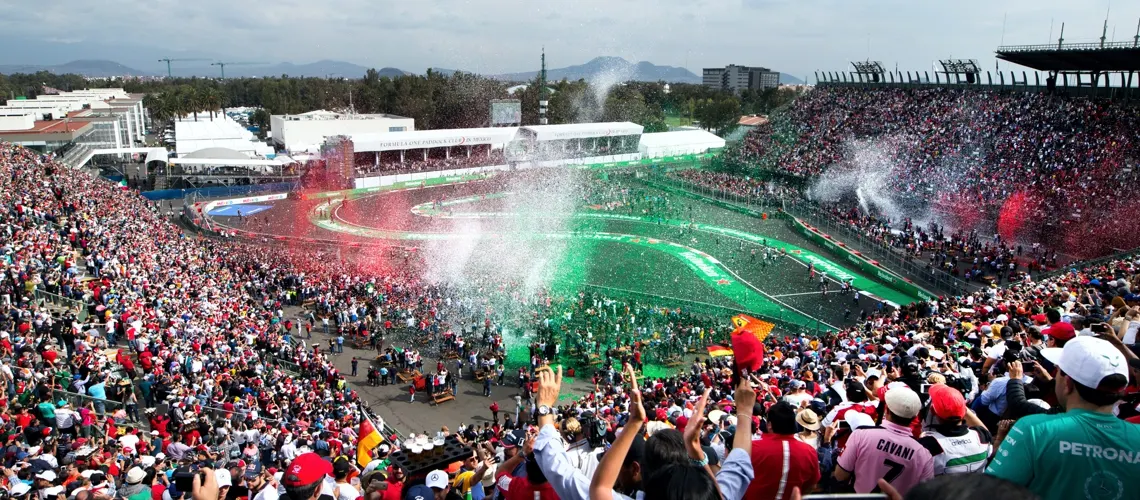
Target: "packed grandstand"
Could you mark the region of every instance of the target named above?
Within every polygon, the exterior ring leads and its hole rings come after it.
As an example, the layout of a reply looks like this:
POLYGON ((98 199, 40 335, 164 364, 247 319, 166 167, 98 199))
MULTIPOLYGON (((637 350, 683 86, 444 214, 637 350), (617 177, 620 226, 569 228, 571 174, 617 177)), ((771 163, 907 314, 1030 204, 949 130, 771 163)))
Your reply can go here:
POLYGON ((818 88, 745 138, 728 160, 760 166, 750 174, 690 170, 672 174, 684 181, 753 198, 801 199, 828 170, 852 168, 851 141, 882 138, 894 163, 888 192, 947 217, 931 226, 893 219, 849 197, 815 202, 846 222, 920 258, 948 262, 961 274, 981 263, 1001 262, 1032 270, 958 296, 946 296, 872 313, 857 325, 815 337, 776 331, 768 336, 752 373, 739 373, 743 359, 698 353, 665 378, 639 376, 646 341, 667 328, 715 345, 730 345, 731 320, 585 292, 567 297, 519 297, 512 283, 488 282, 474 291, 429 283, 412 258, 394 266, 336 258, 330 251, 208 238, 185 232, 137 193, 83 174, 28 149, 0 144, 0 221, 4 225, 1 340, 6 496, 23 500, 128 500, 495 498, 789 499, 812 493, 882 493, 887 498, 1129 498, 1140 490, 1140 361, 1136 357, 1140 312, 1140 259, 1130 254, 1047 273, 1058 266, 1054 251, 1089 257, 1136 246, 1130 174, 1136 155, 1136 114, 1128 107, 1106 101, 975 91, 818 88), (601 322, 632 326, 627 347, 609 351, 596 372, 576 376, 586 394, 569 392, 569 374, 547 365, 557 353, 557 339, 535 339, 527 366, 502 365, 504 313, 486 306, 492 294, 514 299, 531 327, 611 309, 601 322), (517 397, 512 403, 489 402, 488 418, 457 417, 453 425, 414 436, 419 428, 393 429, 359 397, 360 383, 398 386, 392 398, 416 400, 417 387, 397 375, 426 374, 431 397, 461 383, 517 397), (360 336, 381 358, 358 373, 344 369, 344 342, 360 336), (443 445, 462 453, 432 467, 413 467, 443 445), (763 168, 805 181, 756 178, 763 168))

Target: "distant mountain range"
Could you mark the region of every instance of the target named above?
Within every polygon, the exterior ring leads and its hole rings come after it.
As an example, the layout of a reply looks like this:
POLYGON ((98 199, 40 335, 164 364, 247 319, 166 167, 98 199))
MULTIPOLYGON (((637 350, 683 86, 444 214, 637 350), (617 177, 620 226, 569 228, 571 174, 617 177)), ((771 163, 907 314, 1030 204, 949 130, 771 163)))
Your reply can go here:
POLYGON ((17 64, 5 65, 0 65, 0 74, 29 73, 35 73, 41 71, 46 71, 58 74, 78 74, 90 77, 121 76, 125 75, 140 76, 146 76, 148 74, 113 61, 99 60, 77 60, 63 64, 46 66, 42 65, 17 64))
MULTIPOLYGON (((549 81, 588 79, 611 78, 617 81, 663 81, 671 83, 681 83, 700 84, 703 78, 684 68, 657 65, 646 61, 633 63, 619 57, 605 56, 596 58, 584 64, 546 70, 549 81)), ((486 76, 504 81, 519 82, 533 80, 539 71, 529 71, 486 76)), ((802 80, 785 73, 780 73, 780 84, 803 84, 802 80)), ((449 75, 457 70, 432 67, 433 71, 449 75)))
MULTIPOLYGON (((584 64, 548 69, 547 78, 552 81, 585 79, 589 80, 636 81, 659 81, 696 84, 701 83, 701 77, 684 68, 657 65, 646 61, 633 63, 619 57, 598 57, 584 64)), ((226 77, 267 77, 272 76, 362 78, 369 68, 349 62, 330 60, 322 60, 306 64, 295 64, 288 62, 272 64, 252 64, 232 63, 225 66, 226 77)), ((165 66, 160 70, 139 70, 115 61, 98 59, 81 59, 58 65, 0 64, 0 74, 47 72, 59 74, 70 73, 91 77, 132 76, 165 76, 165 66)), ((206 77, 220 76, 221 72, 217 66, 210 66, 208 61, 176 62, 172 66, 171 71, 174 76, 185 77, 195 76, 206 77)), ((528 71, 485 76, 505 81, 518 82, 534 79, 538 71, 528 71)), ((382 78, 414 74, 397 68, 385 67, 377 70, 382 78)), ((781 72, 780 79, 781 84, 803 84, 801 80, 781 72)), ((457 70, 432 67, 433 71, 449 75, 457 70)))
MULTIPOLYGON (((341 61, 323 60, 307 64, 280 63, 271 65, 259 64, 226 64, 225 71, 227 77, 261 77, 286 75, 298 77, 362 78, 369 68, 341 61)), ((59 74, 71 73, 91 77, 132 76, 164 76, 165 72, 142 71, 113 61, 99 60, 79 60, 59 65, 40 65, 18 64, 0 65, 0 74, 29 73, 44 71, 59 74)), ((220 76, 221 72, 217 66, 210 66, 208 62, 193 62, 199 66, 172 67, 171 75, 181 77, 199 76, 206 77, 220 76)), ((385 67, 377 70, 381 77, 393 77, 405 75, 410 73, 394 68, 385 67)))

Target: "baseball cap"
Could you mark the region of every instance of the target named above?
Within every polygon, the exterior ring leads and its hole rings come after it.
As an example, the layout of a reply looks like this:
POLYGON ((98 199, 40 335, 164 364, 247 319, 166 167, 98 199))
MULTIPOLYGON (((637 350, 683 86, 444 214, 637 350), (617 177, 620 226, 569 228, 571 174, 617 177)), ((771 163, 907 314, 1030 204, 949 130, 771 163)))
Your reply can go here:
POLYGON ((61 494, 64 490, 64 486, 55 486, 51 487, 41 490, 47 498, 55 497, 57 495, 61 494))
POLYGON ((944 384, 936 384, 929 387, 928 391, 931 401, 931 407, 937 417, 943 420, 947 420, 955 418, 961 419, 965 417, 966 413, 966 405, 964 397, 961 392, 944 384))
POLYGON ((33 476, 36 478, 45 480, 50 482, 54 481, 57 477, 54 471, 49 470, 45 470, 33 476))
POLYGON ((247 479, 256 477, 261 474, 262 470, 262 465, 258 462, 250 462, 245 468, 243 475, 247 479))
POLYGON ((346 473, 351 470, 352 466, 348 458, 342 455, 343 456, 339 456, 333 460, 333 469, 334 473, 346 473))
POLYGON ((1127 382, 1128 374, 1128 363, 1118 349, 1107 341, 1094 337, 1081 336, 1068 341, 1063 348, 1046 348, 1041 351, 1042 356, 1055 365, 1069 377, 1084 386, 1102 391, 1117 392, 1124 387, 1101 387, 1105 379, 1112 375, 1122 375, 1127 382))
POLYGON ((10 496, 21 496, 28 493, 32 487, 25 483, 20 482, 13 485, 10 491, 10 496))
POLYGON ((424 485, 415 485, 408 489, 403 496, 404 500, 434 500, 435 494, 432 489, 424 485))
POLYGON ((448 478, 448 474, 442 470, 433 470, 426 476, 425 483, 425 487, 443 489, 447 488, 449 483, 448 478))
POLYGON ((287 487, 295 487, 306 486, 322 479, 326 476, 332 473, 332 465, 315 453, 309 452, 298 456, 290 463, 282 479, 282 484, 287 487))
POLYGON ((217 483, 219 488, 227 487, 232 486, 232 479, 230 471, 227 469, 216 469, 214 472, 217 483))
POLYGON ((865 385, 854 379, 848 379, 845 383, 846 400, 852 402, 865 402, 868 398, 867 391, 865 385))
POLYGON ((1074 338, 1076 334, 1074 327, 1069 323, 1063 322, 1058 322, 1042 330, 1043 334, 1060 341, 1068 341, 1074 338))
POLYGON ((922 404, 918 394, 909 388, 900 388, 896 387, 887 391, 885 396, 885 400, 888 408, 892 413, 902 418, 914 418, 920 412, 922 404))
POLYGON ((522 445, 526 438, 525 431, 517 429, 505 434, 501 440, 501 442, 504 448, 514 448, 522 445))

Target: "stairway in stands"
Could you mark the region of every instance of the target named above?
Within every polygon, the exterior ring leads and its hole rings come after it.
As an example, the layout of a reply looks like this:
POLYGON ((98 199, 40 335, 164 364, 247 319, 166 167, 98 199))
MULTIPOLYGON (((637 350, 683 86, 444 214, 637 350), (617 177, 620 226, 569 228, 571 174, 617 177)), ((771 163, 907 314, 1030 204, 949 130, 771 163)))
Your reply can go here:
POLYGON ((86 160, 94 148, 86 144, 78 144, 69 150, 60 160, 63 163, 73 168, 78 168, 84 160, 86 160))

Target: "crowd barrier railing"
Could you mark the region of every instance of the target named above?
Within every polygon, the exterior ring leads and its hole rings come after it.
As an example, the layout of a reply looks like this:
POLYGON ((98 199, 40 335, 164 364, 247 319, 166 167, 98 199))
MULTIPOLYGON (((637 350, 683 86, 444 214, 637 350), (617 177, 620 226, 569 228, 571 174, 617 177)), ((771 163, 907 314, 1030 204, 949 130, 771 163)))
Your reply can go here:
POLYGON ((757 316, 761 319, 774 323, 782 330, 798 335, 806 334, 817 335, 830 329, 817 319, 809 324, 797 323, 786 319, 781 316, 760 315, 747 311, 719 305, 685 299, 669 297, 631 290, 588 284, 582 284, 581 288, 600 293, 611 299, 634 299, 644 301, 648 304, 661 307, 679 307, 690 313, 719 317, 726 320, 738 314, 745 314, 757 316))
POLYGON ((34 293, 34 297, 37 303, 45 306, 50 305, 66 309, 74 313, 81 324, 88 318, 87 306, 84 302, 68 298, 46 291, 37 289, 34 293))

